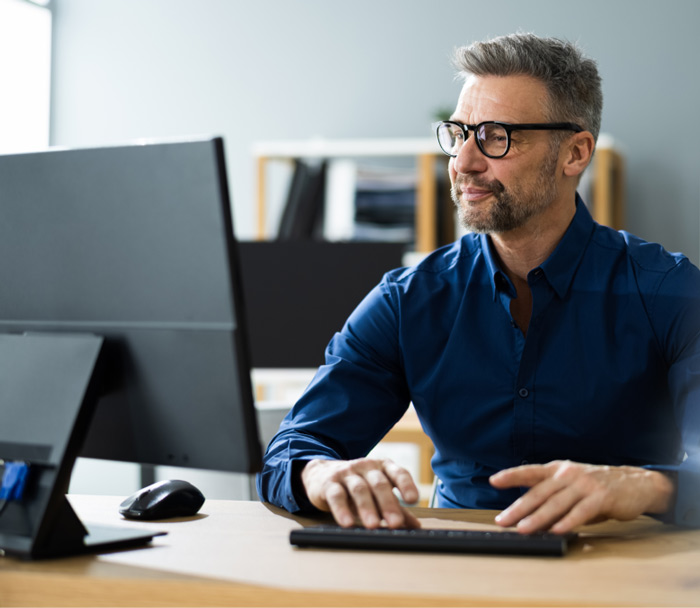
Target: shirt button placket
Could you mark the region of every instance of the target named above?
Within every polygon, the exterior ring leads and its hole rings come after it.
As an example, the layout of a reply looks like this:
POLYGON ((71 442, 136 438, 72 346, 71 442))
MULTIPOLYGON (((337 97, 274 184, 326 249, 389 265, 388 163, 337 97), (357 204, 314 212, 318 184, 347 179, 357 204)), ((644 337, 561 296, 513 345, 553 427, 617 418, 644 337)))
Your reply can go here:
POLYGON ((522 464, 527 463, 531 456, 532 440, 532 404, 529 402, 532 397, 530 389, 525 386, 521 386, 516 390, 517 396, 516 398, 517 402, 515 412, 515 456, 522 464))

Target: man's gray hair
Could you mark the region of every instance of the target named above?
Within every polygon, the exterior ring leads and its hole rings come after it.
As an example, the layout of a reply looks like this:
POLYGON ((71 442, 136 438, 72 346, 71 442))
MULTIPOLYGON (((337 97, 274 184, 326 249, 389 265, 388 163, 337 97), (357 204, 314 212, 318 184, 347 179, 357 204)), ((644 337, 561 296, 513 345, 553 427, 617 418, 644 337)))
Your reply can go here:
POLYGON ((591 132, 596 140, 599 134, 603 101, 600 78, 595 61, 584 56, 577 46, 569 42, 555 38, 543 38, 527 33, 520 33, 495 38, 456 49, 453 62, 462 76, 496 76, 527 75, 539 80, 548 88, 549 102, 545 110, 550 121, 574 122, 591 132))

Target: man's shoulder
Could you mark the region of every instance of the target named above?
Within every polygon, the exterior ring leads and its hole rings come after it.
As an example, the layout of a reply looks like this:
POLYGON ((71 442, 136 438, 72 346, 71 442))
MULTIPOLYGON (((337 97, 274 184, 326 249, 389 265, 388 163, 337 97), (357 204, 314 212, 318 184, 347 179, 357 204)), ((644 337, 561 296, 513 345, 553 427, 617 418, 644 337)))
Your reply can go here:
POLYGON ((428 254, 414 264, 388 273, 386 278, 392 283, 405 283, 417 280, 449 280, 456 275, 461 274, 464 266, 470 266, 474 264, 475 260, 481 253, 481 244, 478 235, 470 233, 452 243, 439 248, 428 254))
POLYGON ((617 230, 604 226, 597 225, 594 232, 592 242, 602 256, 624 256, 634 266, 642 272, 649 272, 655 274, 665 274, 683 262, 689 260, 683 253, 667 251, 661 244, 645 240, 625 230, 617 230))

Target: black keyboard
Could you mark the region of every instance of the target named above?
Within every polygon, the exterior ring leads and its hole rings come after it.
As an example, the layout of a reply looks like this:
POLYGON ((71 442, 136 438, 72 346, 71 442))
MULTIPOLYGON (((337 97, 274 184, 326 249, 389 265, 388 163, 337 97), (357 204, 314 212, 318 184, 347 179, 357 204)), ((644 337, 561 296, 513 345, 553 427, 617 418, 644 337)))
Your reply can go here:
POLYGON ((457 529, 453 530, 437 529, 400 529, 394 530, 386 528, 368 529, 359 527, 347 528, 332 525, 293 529, 290 534, 290 543, 299 547, 313 547, 345 549, 470 553, 561 556, 566 554, 570 540, 576 539, 576 534, 560 535, 544 532, 526 535, 511 531, 493 531, 457 529))

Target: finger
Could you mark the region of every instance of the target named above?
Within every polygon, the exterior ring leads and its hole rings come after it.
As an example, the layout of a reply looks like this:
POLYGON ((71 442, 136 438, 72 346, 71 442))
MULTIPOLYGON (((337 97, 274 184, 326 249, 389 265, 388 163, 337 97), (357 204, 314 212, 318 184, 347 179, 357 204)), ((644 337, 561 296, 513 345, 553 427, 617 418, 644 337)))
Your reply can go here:
POLYGON ((518 531, 522 533, 529 534, 539 531, 548 530, 558 522, 564 518, 583 501, 587 499, 586 495, 580 493, 575 487, 569 486, 554 494, 537 509, 532 513, 518 522, 517 527, 518 531))
POLYGON ((421 524, 418 518, 412 513, 406 509, 402 509, 404 513, 404 527, 409 528, 420 528, 421 524))
POLYGON ((407 503, 411 504, 416 503, 419 499, 419 490, 410 473, 404 468, 389 460, 385 460, 383 466, 384 471, 391 482, 398 490, 403 500, 407 503))
POLYGON ((334 482, 329 484, 326 490, 324 499, 331 513, 338 524, 343 527, 352 527, 355 523, 355 516, 350 506, 349 497, 345 486, 340 483, 334 482))
POLYGON ((378 509, 374 494, 370 485, 365 478, 359 475, 353 475, 345 478, 344 482, 351 503, 354 507, 362 525, 368 528, 377 528, 381 523, 382 517, 378 509))
POLYGON ((496 517, 496 521, 499 525, 506 526, 512 526, 517 524, 526 518, 531 516, 539 509, 564 489, 565 485, 560 479, 554 478, 549 478, 537 484, 513 503, 496 517))
POLYGON ((378 509, 382 518, 390 528, 413 528, 421 526, 416 517, 411 514, 407 509, 403 508, 393 490, 394 486, 387 476, 381 471, 375 470, 367 473, 366 479, 369 484, 378 509))
POLYGON ((491 476, 489 480, 492 486, 500 489, 504 489, 514 487, 531 487, 539 483, 552 476, 552 471, 545 465, 521 465, 521 466, 505 469, 491 476))
POLYGON ((601 518, 600 512, 601 506, 598 496, 588 496, 577 503, 567 514, 552 525, 549 529, 556 534, 564 534, 569 532, 578 526, 588 523, 593 523, 601 518))
POLYGON ((402 509, 398 499, 393 491, 393 484, 382 470, 372 470, 367 472, 366 479, 371 489, 372 494, 382 519, 384 519, 389 527, 394 528, 398 528, 404 526, 404 517, 402 509))

